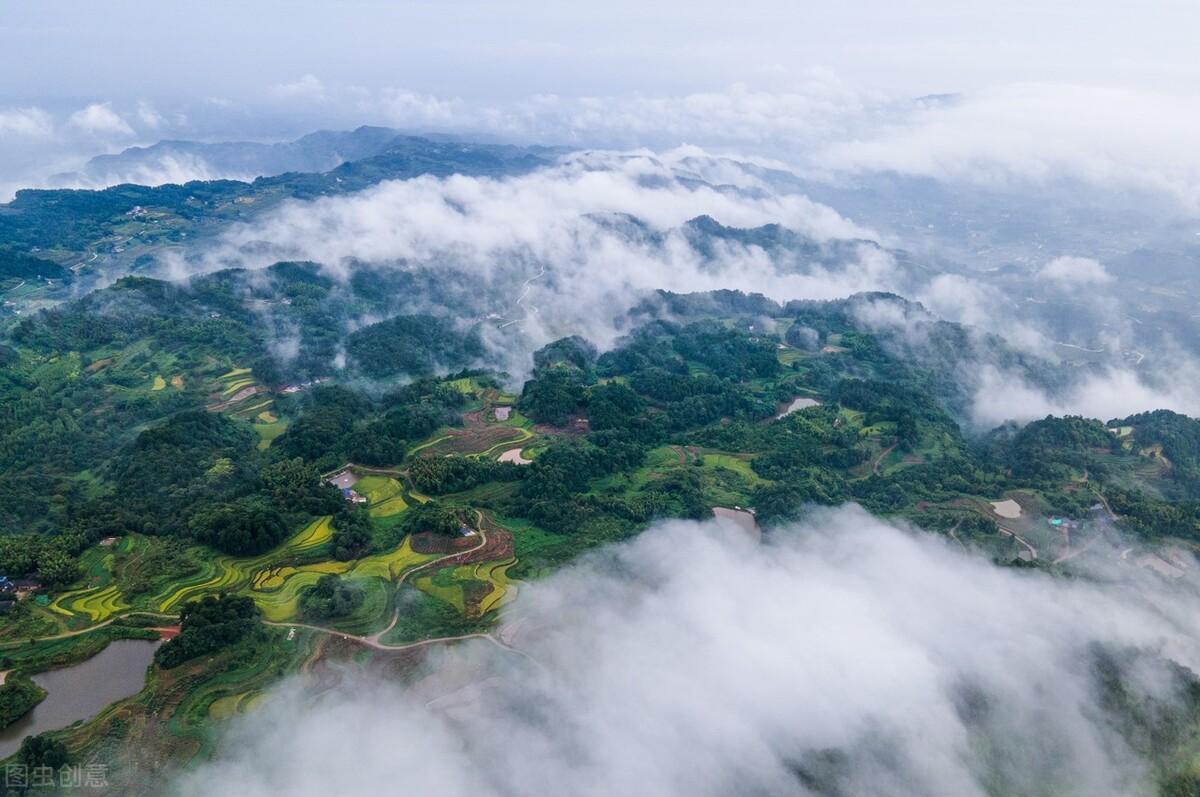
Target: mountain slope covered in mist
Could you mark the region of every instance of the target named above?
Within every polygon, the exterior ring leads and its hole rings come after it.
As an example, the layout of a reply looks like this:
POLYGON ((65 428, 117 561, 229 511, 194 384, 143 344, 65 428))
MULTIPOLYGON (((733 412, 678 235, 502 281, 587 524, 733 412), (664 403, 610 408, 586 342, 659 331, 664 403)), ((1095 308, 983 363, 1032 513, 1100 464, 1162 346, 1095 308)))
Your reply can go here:
POLYGON ((141 691, 71 727, 36 727, 35 743, 0 735, 0 755, 107 761, 114 790, 142 794, 167 779, 190 794, 210 778, 236 778, 250 793, 313 792, 387 772, 413 790, 437 781, 450 793, 524 793, 519 773, 489 769, 512 754, 560 791, 683 793, 920 794, 1179 793, 1195 786, 1200 684, 1191 615, 1200 533, 1200 422, 1187 415, 1191 356, 1166 328, 1111 331, 1100 348, 1074 343, 1122 286, 1098 261, 1058 257, 1030 276, 1044 302, 1078 303, 1084 290, 1099 308, 1046 318, 1000 288, 1023 271, 958 270, 789 189, 776 171, 693 151, 616 153, 477 145, 358 131, 361 156, 324 171, 233 181, 21 193, 0 214, 8 277, 0 365, 1 574, 22 582, 25 600, 0 600, 0 652, 10 664, 12 715, 36 722, 36 673, 86 660, 111 642, 162 639, 141 691), (641 706, 646 737, 618 732, 631 705, 641 706), (425 764, 394 773, 396 747, 425 764), (279 724, 289 726, 291 745, 275 744, 279 724), (701 777, 687 761, 709 750, 701 777))

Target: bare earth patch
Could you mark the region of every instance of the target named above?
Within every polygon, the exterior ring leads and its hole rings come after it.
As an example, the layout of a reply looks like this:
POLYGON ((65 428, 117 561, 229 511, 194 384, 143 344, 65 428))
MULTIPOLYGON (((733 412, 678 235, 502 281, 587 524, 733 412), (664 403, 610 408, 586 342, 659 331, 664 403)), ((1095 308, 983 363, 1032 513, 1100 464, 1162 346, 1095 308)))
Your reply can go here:
POLYGON ((1022 511, 1020 504, 1012 499, 1006 499, 1001 501, 996 501, 990 502, 994 512, 999 516, 1006 519, 1015 519, 1021 517, 1022 511))

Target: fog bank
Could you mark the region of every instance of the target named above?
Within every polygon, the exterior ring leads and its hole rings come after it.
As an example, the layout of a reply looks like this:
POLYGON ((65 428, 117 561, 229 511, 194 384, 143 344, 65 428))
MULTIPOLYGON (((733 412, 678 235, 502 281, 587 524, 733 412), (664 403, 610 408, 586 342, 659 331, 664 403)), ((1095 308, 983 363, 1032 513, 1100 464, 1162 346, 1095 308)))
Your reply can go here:
MULTIPOLYGON (((244 795, 400 792, 455 795, 768 794, 1142 794, 1151 792, 1151 770, 1128 744, 1095 676, 1096 651, 1152 650, 1193 669, 1200 665, 1200 608, 1194 583, 1165 584, 1139 573, 1070 580, 989 564, 937 538, 900 529, 853 507, 818 512, 804 524, 779 532, 774 543, 757 547, 720 523, 667 522, 523 590, 505 618, 525 659, 485 642, 460 644, 438 663, 442 674, 406 692, 390 684, 350 678, 350 686, 312 702, 295 682, 271 697, 262 712, 240 719, 214 761, 184 778, 179 794, 206 794, 214 783, 236 783, 244 795)), ((1124 669, 1124 684, 1132 698, 1173 706, 1180 681, 1151 655, 1124 669)))

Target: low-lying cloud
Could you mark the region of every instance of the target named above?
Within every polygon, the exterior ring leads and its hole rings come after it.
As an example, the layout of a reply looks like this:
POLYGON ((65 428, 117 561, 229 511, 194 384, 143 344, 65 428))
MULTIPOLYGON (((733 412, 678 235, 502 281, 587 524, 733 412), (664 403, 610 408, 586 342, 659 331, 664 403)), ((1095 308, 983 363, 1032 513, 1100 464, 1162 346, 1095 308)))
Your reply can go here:
POLYGON ((1151 382, 1130 367, 1110 367, 1086 374, 1064 391, 1055 393, 1032 384, 1021 374, 1003 370, 989 364, 980 368, 972 409, 972 419, 978 427, 990 428, 1006 421, 1025 422, 1051 415, 1077 415, 1104 420, 1118 419, 1149 410, 1166 408, 1195 417, 1200 416, 1200 376, 1193 361, 1180 357, 1175 362, 1175 370, 1155 373, 1151 382))
POLYGON ((820 242, 871 237, 872 233, 806 197, 767 192, 753 174, 726 164, 721 185, 709 184, 679 162, 696 160, 694 148, 658 154, 584 153, 528 175, 499 179, 459 176, 391 181, 350 196, 291 203, 262 219, 232 228, 197 261, 174 260, 169 266, 177 276, 230 265, 263 266, 279 260, 312 260, 342 279, 360 264, 434 268, 453 280, 476 282, 479 294, 495 296, 495 313, 519 323, 520 330, 535 346, 564 335, 582 333, 606 347, 623 331, 615 319, 656 289, 686 291, 731 288, 759 291, 782 301, 796 297, 829 298, 895 285, 900 274, 893 259, 876 247, 864 246, 850 262, 831 265, 804 261, 778 262, 761 248, 721 240, 712 253, 696 250, 679 227, 701 214, 739 228, 781 223, 820 242))
POLYGON ((1111 283, 1115 279, 1096 259, 1067 256, 1063 256, 1051 260, 1036 273, 1037 279, 1057 284, 1066 287, 1071 287, 1111 283))
POLYGON ((234 727, 213 761, 183 778, 181 795, 210 793, 213 783, 235 783, 244 795, 403 792, 478 797, 533 794, 611 795, 840 794, 1143 794, 1152 793, 1154 772, 1118 730, 1124 721, 1110 712, 1092 668, 1097 653, 1145 652, 1124 680, 1129 698, 1173 705, 1180 687, 1158 656, 1196 670, 1200 663, 1197 591, 1189 579, 1169 585, 1135 570, 1069 580, 994 565, 939 538, 901 530, 854 507, 822 511, 761 547, 720 523, 668 522, 522 590, 503 620, 520 656, 483 642, 465 643, 437 658, 437 667, 408 691, 371 677, 350 678, 346 687, 315 699, 295 682, 234 727))
MULTIPOLYGON (((176 276, 231 266, 261 267, 280 260, 312 260, 341 280, 360 267, 432 270, 454 285, 471 284, 484 305, 476 309, 501 321, 504 334, 486 337, 500 362, 517 378, 529 369, 528 352, 562 335, 581 334, 607 349, 629 330, 626 311, 659 288, 683 293, 727 288, 760 293, 778 301, 835 299, 866 291, 891 291, 923 303, 935 316, 1001 335, 1013 346, 1053 363, 1072 348, 1094 350, 1110 360, 1099 369, 1063 372, 1076 388, 1055 394, 1028 384, 1021 374, 1002 371, 1013 390, 998 389, 1002 372, 985 359, 966 364, 959 376, 978 404, 971 417, 978 424, 1039 417, 1050 410, 1110 417, 1160 407, 1192 412, 1199 369, 1190 366, 1194 358, 1179 350, 1167 375, 1158 374, 1166 354, 1136 369, 1121 358, 1133 349, 1131 323, 1120 313, 1118 298, 1103 292, 1114 280, 1097 260, 1067 256, 1051 259, 1030 275, 1062 301, 1076 301, 1080 287, 1092 289, 1085 298, 1104 325, 1102 340, 1064 328, 1063 315, 1053 316, 1054 328, 1029 313, 1003 284, 971 271, 937 272, 874 243, 882 236, 781 183, 755 164, 714 156, 694 146, 657 153, 594 151, 573 154, 530 174, 500 178, 457 176, 389 181, 355 194, 289 203, 250 222, 231 227, 209 246, 169 260, 166 272, 176 276), (698 237, 686 222, 703 215, 736 229, 776 224, 800 234, 810 245, 775 245, 733 236, 698 237)), ((901 315, 858 319, 870 327, 906 336, 914 319, 901 315)))

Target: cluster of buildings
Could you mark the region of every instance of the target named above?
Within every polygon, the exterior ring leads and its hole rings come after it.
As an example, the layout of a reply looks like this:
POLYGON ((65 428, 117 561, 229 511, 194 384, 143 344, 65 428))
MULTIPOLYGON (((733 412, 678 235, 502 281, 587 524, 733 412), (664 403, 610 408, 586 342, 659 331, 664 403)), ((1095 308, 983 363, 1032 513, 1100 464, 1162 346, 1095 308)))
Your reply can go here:
POLYGON ((38 580, 33 578, 11 579, 6 576, 0 576, 0 613, 8 613, 17 601, 25 599, 42 588, 42 583, 38 580))
POLYGON ((288 384, 281 387, 278 392, 285 394, 294 394, 320 384, 327 379, 326 378, 316 378, 310 381, 288 384))
POLYGON ((351 489, 358 480, 358 476, 348 467, 344 467, 326 477, 326 481, 339 489, 344 499, 355 504, 363 504, 368 502, 367 497, 351 489))

